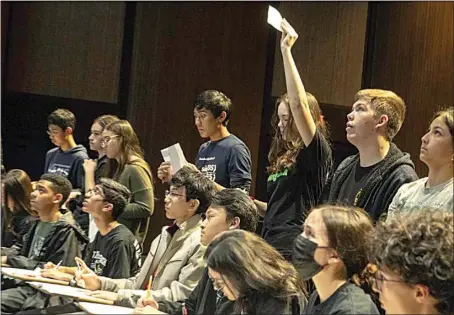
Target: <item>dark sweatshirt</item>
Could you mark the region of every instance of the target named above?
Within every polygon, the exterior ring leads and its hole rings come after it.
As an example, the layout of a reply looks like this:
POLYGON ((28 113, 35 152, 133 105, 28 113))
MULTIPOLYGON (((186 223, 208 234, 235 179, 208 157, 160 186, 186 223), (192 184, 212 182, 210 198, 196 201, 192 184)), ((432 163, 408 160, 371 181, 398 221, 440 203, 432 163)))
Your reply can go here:
POLYGON ((30 269, 31 270, 48 262, 57 264, 61 261, 62 266, 76 266, 75 257, 82 257, 82 252, 89 240, 75 223, 70 212, 66 212, 52 227, 43 241, 43 244, 38 254, 33 258, 29 258, 35 236, 35 232, 40 221, 38 218, 32 219, 30 231, 25 235, 23 247, 15 253, 8 253, 7 258, 7 264, 14 268, 30 269))
MULTIPOLYGON (((393 143, 391 143, 389 151, 384 160, 379 163, 368 176, 365 185, 354 206, 362 208, 367 211, 374 222, 378 220, 382 214, 386 214, 387 210, 399 188, 404 184, 417 180, 418 177, 414 169, 414 165, 408 153, 404 153, 393 143)), ((346 158, 339 166, 331 179, 330 183, 325 187, 324 196, 324 201, 331 203, 342 203, 339 196, 344 183, 360 162, 358 154, 346 158)))
POLYGON ((86 149, 82 145, 78 145, 73 148, 66 151, 62 151, 60 147, 53 148, 46 153, 44 172, 45 173, 59 174, 67 178, 71 182, 73 189, 79 188, 83 187, 83 164, 84 160, 89 158, 86 149))

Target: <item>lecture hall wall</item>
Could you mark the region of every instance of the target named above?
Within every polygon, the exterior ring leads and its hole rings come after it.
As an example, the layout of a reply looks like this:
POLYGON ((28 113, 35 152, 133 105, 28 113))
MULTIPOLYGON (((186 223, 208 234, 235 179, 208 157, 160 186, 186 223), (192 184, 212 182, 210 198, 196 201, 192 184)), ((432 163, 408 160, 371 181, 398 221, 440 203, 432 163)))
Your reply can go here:
MULTIPOLYGON (((94 118, 102 114, 111 113, 130 120, 140 139, 154 174, 161 161, 160 149, 176 142, 180 143, 188 160, 193 160, 202 141, 193 125, 192 103, 196 95, 205 89, 220 89, 233 99, 234 107, 230 129, 247 143, 252 153, 254 179, 251 193, 260 198, 265 198, 266 157, 271 137, 269 125, 276 98, 286 90, 279 47, 280 36, 266 24, 267 2, 216 2, 212 3, 134 2, 2 2, 2 139, 3 161, 7 169, 22 168, 36 180, 42 172, 45 152, 52 146, 46 135, 46 116, 56 108, 64 107, 73 111, 77 116, 76 141, 88 147, 89 128, 94 118)), ((306 87, 320 101, 326 119, 330 125, 337 163, 345 156, 356 151, 345 139, 345 122, 356 91, 365 87, 392 89, 403 97, 407 104, 407 119, 395 141, 403 150, 410 153, 421 177, 428 172, 418 158, 420 139, 428 125, 432 113, 442 104, 453 104, 453 2, 272 2, 295 27, 299 35, 294 54, 306 87)), ((156 236, 163 224, 167 223, 162 210, 165 186, 156 179, 155 186, 157 201, 148 240, 156 236)))

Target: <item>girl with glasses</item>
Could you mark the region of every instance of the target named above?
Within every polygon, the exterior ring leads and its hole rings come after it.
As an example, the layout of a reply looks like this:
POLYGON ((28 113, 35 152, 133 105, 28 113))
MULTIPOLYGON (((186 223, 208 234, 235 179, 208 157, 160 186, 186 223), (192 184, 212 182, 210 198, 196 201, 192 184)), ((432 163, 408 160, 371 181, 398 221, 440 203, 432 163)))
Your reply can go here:
POLYGON ((132 192, 131 200, 123 213, 118 219, 119 222, 129 228, 142 244, 147 232, 150 218, 154 210, 154 197, 152 173, 148 164, 144 159, 142 150, 137 135, 128 121, 124 120, 118 120, 107 125, 102 132, 103 139, 102 144, 108 159, 106 166, 106 176, 112 179, 127 187, 132 192))
POLYGON ((219 291, 230 300, 235 302, 234 309, 236 314, 299 314, 306 302, 306 289, 294 267, 288 262, 271 246, 255 234, 241 230, 226 231, 211 242, 205 254, 207 261, 208 273, 215 290, 219 291))

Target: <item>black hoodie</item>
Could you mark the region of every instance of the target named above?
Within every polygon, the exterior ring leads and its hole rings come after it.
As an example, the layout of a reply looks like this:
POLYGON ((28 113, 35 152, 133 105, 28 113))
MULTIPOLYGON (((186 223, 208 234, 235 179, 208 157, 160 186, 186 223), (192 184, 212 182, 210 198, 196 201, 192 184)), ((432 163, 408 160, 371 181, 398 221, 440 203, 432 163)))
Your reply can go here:
POLYGON ((89 158, 86 149, 82 145, 78 145, 73 148, 66 151, 62 151, 60 147, 57 147, 48 151, 46 154, 44 173, 48 173, 57 174, 61 175, 65 177, 71 182, 73 189, 80 188, 83 186, 83 164, 84 160, 89 158))
MULTIPOLYGON (((356 206, 366 210, 375 223, 383 213, 387 213, 388 208, 398 190, 403 184, 415 181, 418 177, 414 169, 414 165, 408 153, 404 153, 393 143, 391 143, 389 151, 382 163, 377 167, 373 171, 369 176, 361 194, 358 199, 356 206)), ((359 152, 358 154, 348 157, 341 163, 332 177, 330 182, 325 188, 324 201, 332 204, 340 202, 339 195, 343 184, 359 162, 359 152)))
POLYGON ((59 221, 55 223, 45 239, 37 260, 28 258, 31 247, 39 219, 32 219, 31 227, 29 231, 25 236, 23 245, 19 252, 14 256, 12 252, 7 254, 7 264, 14 268, 31 269, 38 267, 42 267, 45 263, 50 262, 57 264, 61 261, 61 265, 66 266, 76 266, 75 257, 82 257, 82 252, 85 246, 88 242, 88 239, 74 221, 70 212, 65 212, 59 221))

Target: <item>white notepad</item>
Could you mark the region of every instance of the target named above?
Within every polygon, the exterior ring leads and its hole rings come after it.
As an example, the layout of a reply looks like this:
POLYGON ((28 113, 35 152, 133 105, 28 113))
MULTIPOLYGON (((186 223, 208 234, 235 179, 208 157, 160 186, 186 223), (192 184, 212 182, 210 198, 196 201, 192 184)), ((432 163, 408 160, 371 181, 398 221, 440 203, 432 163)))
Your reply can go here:
POLYGON ((76 304, 84 311, 90 314, 96 314, 100 315, 109 314, 133 314, 134 309, 133 308, 129 308, 111 305, 106 305, 94 303, 84 302, 80 302, 76 304))
MULTIPOLYGON (((102 315, 113 314, 133 314, 134 309, 130 308, 122 307, 118 306, 104 305, 95 303, 83 302, 76 303, 81 309, 90 314, 102 315)), ((153 313, 150 314, 167 314, 157 310, 153 309, 153 313)))
POLYGON ((176 144, 161 150, 162 155, 165 162, 170 162, 172 166, 173 172, 174 173, 176 172, 184 166, 187 162, 184 155, 180 145, 181 144, 177 143, 176 144))

